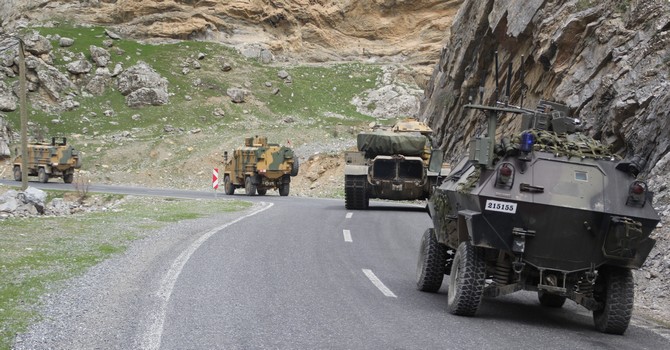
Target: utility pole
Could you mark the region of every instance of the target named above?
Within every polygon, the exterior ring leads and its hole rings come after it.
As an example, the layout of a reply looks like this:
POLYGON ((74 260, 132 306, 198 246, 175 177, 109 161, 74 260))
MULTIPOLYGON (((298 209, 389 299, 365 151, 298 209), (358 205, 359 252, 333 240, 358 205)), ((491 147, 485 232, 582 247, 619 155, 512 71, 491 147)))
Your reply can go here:
POLYGON ((21 172, 22 190, 26 190, 28 186, 28 176, 27 171, 28 167, 27 152, 27 97, 26 89, 27 91, 26 76, 26 69, 23 40, 19 37, 19 95, 21 127, 21 172))

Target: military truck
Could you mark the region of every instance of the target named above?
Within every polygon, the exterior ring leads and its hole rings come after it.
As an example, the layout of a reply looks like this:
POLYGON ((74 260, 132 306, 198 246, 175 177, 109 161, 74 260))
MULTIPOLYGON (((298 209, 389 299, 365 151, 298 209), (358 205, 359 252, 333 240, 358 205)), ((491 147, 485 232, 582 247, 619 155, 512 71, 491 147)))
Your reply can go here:
POLYGON ((428 167, 431 157, 431 138, 432 130, 424 123, 410 118, 397 123, 391 128, 378 127, 369 132, 362 132, 357 135, 357 151, 345 151, 345 208, 350 209, 367 209, 369 205, 369 199, 374 198, 394 200, 415 200, 428 198, 432 188, 438 184, 441 173, 446 174, 446 170, 429 171, 428 167))
POLYGON ((233 195, 236 188, 244 188, 247 196, 260 195, 265 195, 269 189, 278 189, 280 196, 289 196, 291 177, 297 176, 299 169, 299 161, 291 148, 267 142, 267 137, 259 136, 245 138, 243 147, 239 147, 233 151, 232 157, 229 157, 228 152, 224 152, 224 190, 227 195, 233 195))
MULTIPOLYGON (((65 183, 72 183, 75 169, 81 168, 81 154, 72 146, 68 144, 66 137, 52 137, 51 143, 32 143, 27 145, 27 176, 38 176, 39 182, 46 183, 51 178, 62 177, 65 183)), ((17 147, 15 151, 16 156, 13 162, 13 173, 15 181, 21 181, 23 172, 22 165, 22 158, 17 147)))
POLYGON ((483 297, 495 297, 522 290, 537 292, 539 303, 547 307, 560 308, 568 298, 591 311, 596 329, 605 333, 623 334, 629 325, 634 301, 634 283, 631 270, 641 267, 656 242, 649 236, 660 220, 652 205, 652 195, 646 183, 638 177, 641 167, 638 161, 620 159, 599 142, 579 132, 579 125, 569 114, 569 107, 541 100, 536 110, 531 110, 502 103, 493 106, 469 104, 464 107, 484 112, 488 120, 488 134, 471 140, 469 157, 462 159, 431 197, 427 207, 434 226, 425 231, 421 240, 417 271, 417 289, 427 292, 438 292, 445 276, 449 274, 447 309, 451 314, 469 316, 475 315, 483 297), (522 117, 521 133, 495 141, 497 119, 503 114, 522 117))

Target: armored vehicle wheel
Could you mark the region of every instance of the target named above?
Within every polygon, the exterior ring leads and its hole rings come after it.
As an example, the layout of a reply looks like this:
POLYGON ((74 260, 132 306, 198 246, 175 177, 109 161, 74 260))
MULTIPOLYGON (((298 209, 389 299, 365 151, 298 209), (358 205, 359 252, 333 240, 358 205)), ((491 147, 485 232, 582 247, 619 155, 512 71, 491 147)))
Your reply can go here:
POLYGON ((369 198, 367 194, 367 180, 366 176, 361 176, 345 175, 345 209, 367 209, 369 205, 369 198))
POLYGON ((229 175, 225 175, 224 178, 224 190, 225 194, 229 195, 233 195, 235 190, 235 188, 231 181, 230 177, 229 175))
POLYGON ((294 162, 293 162, 290 174, 290 176, 297 176, 299 171, 299 161, 297 157, 294 157, 294 162))
POLYGON ((38 178, 39 182, 46 183, 48 182, 48 176, 44 168, 39 168, 38 173, 38 178))
POLYGON ((451 269, 448 292, 448 304, 447 309, 449 313, 464 316, 473 316, 476 312, 481 302, 484 286, 486 274, 486 268, 482 248, 472 246, 471 243, 466 241, 461 243, 456 251, 451 269))
POLYGON ((447 258, 446 247, 438 242, 433 228, 429 228, 424 233, 421 242, 417 267, 417 289, 421 291, 434 293, 440 289, 444 277, 447 258))
POLYGON ((557 308, 561 308, 564 304, 567 297, 549 293, 542 290, 538 291, 538 292, 538 298, 541 305, 547 307, 557 308))
POLYGON ((246 195, 248 196, 252 196, 256 195, 256 185, 253 184, 250 176, 247 176, 245 179, 245 187, 246 195))
POLYGON ((290 184, 288 183, 284 183, 279 186, 279 192, 280 196, 288 196, 289 194, 290 188, 290 184))
POLYGON ((263 196, 266 195, 267 191, 267 189, 257 189, 257 193, 259 196, 263 196))
POLYGON ((625 332, 629 324, 631 318, 634 301, 634 283, 632 274, 629 269, 612 266, 600 269, 594 288, 594 298, 603 304, 601 309, 593 311, 594 322, 596 329, 604 333, 617 334, 621 335, 625 332))
POLYGON ((71 183, 73 182, 74 174, 65 174, 64 173, 63 178, 64 183, 71 183))
POLYGON ((22 179, 22 175, 20 167, 17 165, 18 166, 14 166, 13 170, 14 180, 17 181, 21 181, 22 179))

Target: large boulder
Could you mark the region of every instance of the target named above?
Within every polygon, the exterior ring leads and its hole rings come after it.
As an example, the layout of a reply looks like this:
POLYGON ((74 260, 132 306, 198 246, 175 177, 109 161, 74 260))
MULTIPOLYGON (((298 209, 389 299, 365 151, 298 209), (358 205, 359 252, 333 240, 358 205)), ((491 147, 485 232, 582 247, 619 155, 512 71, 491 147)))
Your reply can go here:
POLYGON ((32 33, 23 38, 25 50, 36 56, 38 56, 50 53, 53 48, 50 41, 45 37, 41 35, 38 32, 34 31, 32 33))
POLYGON ((12 139, 11 134, 8 128, 7 122, 4 115, 0 114, 0 159, 9 158, 11 155, 9 145, 12 139))
POLYGON ((17 106, 18 98, 14 94, 11 88, 2 80, 0 80, 0 111, 6 111, 4 112, 12 111, 16 110, 17 106))
POLYGON ((108 87, 112 85, 112 81, 111 74, 107 68, 98 68, 95 75, 91 79, 84 89, 94 95, 102 95, 108 87))
POLYGON ((89 73, 92 69, 92 64, 87 60, 83 57, 82 57, 77 60, 69 63, 66 66, 66 68, 69 73, 78 75, 81 74, 85 74, 89 73))
POLYGON ((110 63, 111 59, 111 54, 106 49, 98 47, 92 44, 89 48, 91 55, 92 60, 95 62, 98 67, 106 67, 110 63))
POLYGON ((126 98, 126 104, 135 107, 139 107, 149 105, 163 105, 169 102, 167 89, 168 81, 162 77, 150 66, 146 63, 141 61, 135 65, 127 69, 120 74, 117 79, 117 88, 126 98))
POLYGON ((76 85, 70 81, 66 75, 62 73, 55 67, 41 63, 36 69, 40 85, 50 97, 57 101, 61 99, 61 94, 77 89, 76 85))

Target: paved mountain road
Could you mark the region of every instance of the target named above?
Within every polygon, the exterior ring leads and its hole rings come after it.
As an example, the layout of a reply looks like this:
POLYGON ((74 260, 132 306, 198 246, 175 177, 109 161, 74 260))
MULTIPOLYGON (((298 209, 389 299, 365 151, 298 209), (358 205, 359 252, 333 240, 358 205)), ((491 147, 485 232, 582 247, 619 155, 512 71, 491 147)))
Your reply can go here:
MULTIPOLYGON (((60 295, 54 296, 49 304, 52 310, 45 320, 20 337, 17 348, 216 349, 646 349, 670 348, 670 340, 635 321, 624 336, 605 335, 594 330, 590 314, 569 300, 561 310, 540 307, 535 293, 517 293, 497 299, 485 299, 476 317, 457 317, 446 313, 446 282, 438 294, 421 293, 415 289, 416 260, 421 233, 430 225, 429 217, 417 206, 372 202, 368 211, 346 211, 342 200, 268 196, 250 198, 256 204, 249 211, 177 223, 151 239, 139 241, 123 256, 106 261, 75 281, 60 295)), ((213 197, 212 193, 192 191, 169 191, 110 186, 91 186, 91 191, 184 197, 213 197)), ((246 200, 250 197, 237 194, 236 199, 246 200)))

